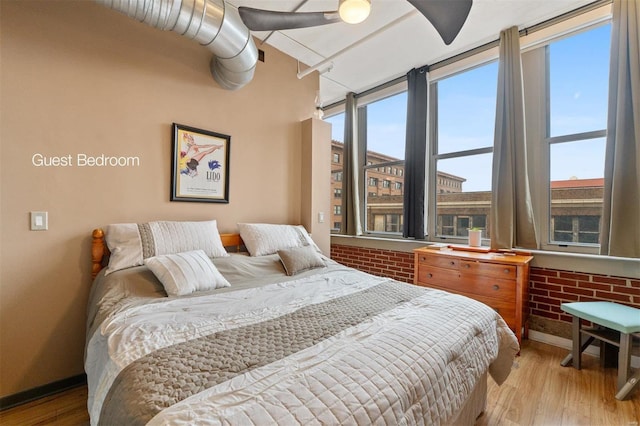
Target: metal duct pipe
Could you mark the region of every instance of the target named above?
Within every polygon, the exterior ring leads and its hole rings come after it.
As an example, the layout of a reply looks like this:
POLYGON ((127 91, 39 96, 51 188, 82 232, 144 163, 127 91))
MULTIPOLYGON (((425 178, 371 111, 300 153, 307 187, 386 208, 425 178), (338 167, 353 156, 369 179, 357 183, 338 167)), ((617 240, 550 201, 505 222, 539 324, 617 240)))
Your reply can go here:
POLYGON ((248 29, 242 21, 236 9, 229 7, 224 0, 94 0, 98 3, 123 13, 132 18, 162 30, 171 30, 196 41, 205 46, 214 54, 210 66, 213 77, 223 88, 233 90, 241 88, 252 80, 258 57, 257 49, 248 29))

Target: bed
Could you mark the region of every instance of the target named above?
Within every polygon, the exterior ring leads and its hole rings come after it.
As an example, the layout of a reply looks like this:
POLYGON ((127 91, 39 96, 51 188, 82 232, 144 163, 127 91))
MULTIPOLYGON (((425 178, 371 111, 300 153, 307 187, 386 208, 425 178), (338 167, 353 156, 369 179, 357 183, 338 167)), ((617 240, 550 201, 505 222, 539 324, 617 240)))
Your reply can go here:
POLYGON ((94 276, 87 312, 85 364, 89 390, 88 408, 92 424, 255 425, 472 424, 485 408, 487 376, 501 384, 507 377, 519 348, 514 335, 499 315, 485 305, 465 297, 370 275, 337 263, 320 254, 305 228, 287 225, 239 224, 240 234, 219 234, 215 221, 201 222, 158 222, 111 225, 93 232, 92 260, 94 276), (201 286, 200 274, 207 274, 208 280, 218 284, 201 286))

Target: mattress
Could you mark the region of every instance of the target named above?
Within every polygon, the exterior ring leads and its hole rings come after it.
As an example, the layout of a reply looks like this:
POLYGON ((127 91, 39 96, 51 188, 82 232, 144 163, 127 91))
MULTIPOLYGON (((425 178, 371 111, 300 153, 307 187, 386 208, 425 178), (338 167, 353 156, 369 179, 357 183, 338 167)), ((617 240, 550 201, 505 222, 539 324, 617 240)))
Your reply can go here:
POLYGON ((506 379, 518 348, 517 340, 500 316, 485 305, 465 297, 370 275, 326 259, 327 266, 287 277, 277 255, 254 257, 236 255, 214 259, 214 263, 232 286, 180 297, 168 297, 154 275, 144 265, 98 276, 92 288, 88 310, 85 364, 89 388, 88 407, 92 424, 395 424, 446 424, 455 420, 487 371, 498 384, 506 379))

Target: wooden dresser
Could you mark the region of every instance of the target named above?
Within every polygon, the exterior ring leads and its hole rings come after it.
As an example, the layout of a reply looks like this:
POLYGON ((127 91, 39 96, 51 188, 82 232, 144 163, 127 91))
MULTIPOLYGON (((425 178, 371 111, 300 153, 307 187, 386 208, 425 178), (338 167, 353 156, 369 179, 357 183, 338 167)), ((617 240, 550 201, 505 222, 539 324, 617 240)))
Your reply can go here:
POLYGON ((460 248, 452 249, 448 248, 438 250, 426 248, 414 249, 415 274, 414 284, 439 289, 467 296, 486 304, 500 314, 521 342, 524 328, 525 338, 528 328, 528 298, 529 266, 532 256, 517 254, 504 254, 460 248))

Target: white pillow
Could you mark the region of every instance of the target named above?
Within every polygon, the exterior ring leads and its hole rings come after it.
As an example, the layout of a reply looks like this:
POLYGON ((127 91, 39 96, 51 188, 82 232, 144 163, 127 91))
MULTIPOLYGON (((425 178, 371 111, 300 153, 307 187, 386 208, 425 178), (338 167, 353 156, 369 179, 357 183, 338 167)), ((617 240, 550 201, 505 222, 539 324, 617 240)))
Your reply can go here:
POLYGON ((313 246, 316 250, 320 251, 303 226, 298 225, 261 224, 251 223, 239 223, 238 225, 241 237, 247 249, 251 256, 260 256, 273 254, 280 250, 297 247, 309 246, 313 246))
POLYGON ((216 268, 212 262, 202 249, 193 251, 157 256, 145 259, 144 263, 154 274, 163 285, 165 290, 169 296, 180 296, 190 294, 196 291, 202 291, 225 287, 229 287, 230 283, 222 275, 216 268))
POLYGON ((104 274, 107 275, 118 270, 134 266, 138 266, 144 263, 141 238, 138 229, 138 225, 134 223, 118 224, 108 225, 105 229, 105 241, 110 251, 109 262, 104 274))
POLYGON ((142 265, 145 259, 159 255, 169 254, 201 249, 211 258, 228 256, 218 232, 216 219, 209 221, 192 222, 182 221, 160 221, 145 223, 112 224, 106 227, 105 240, 111 253, 105 275, 124 268, 142 265))

